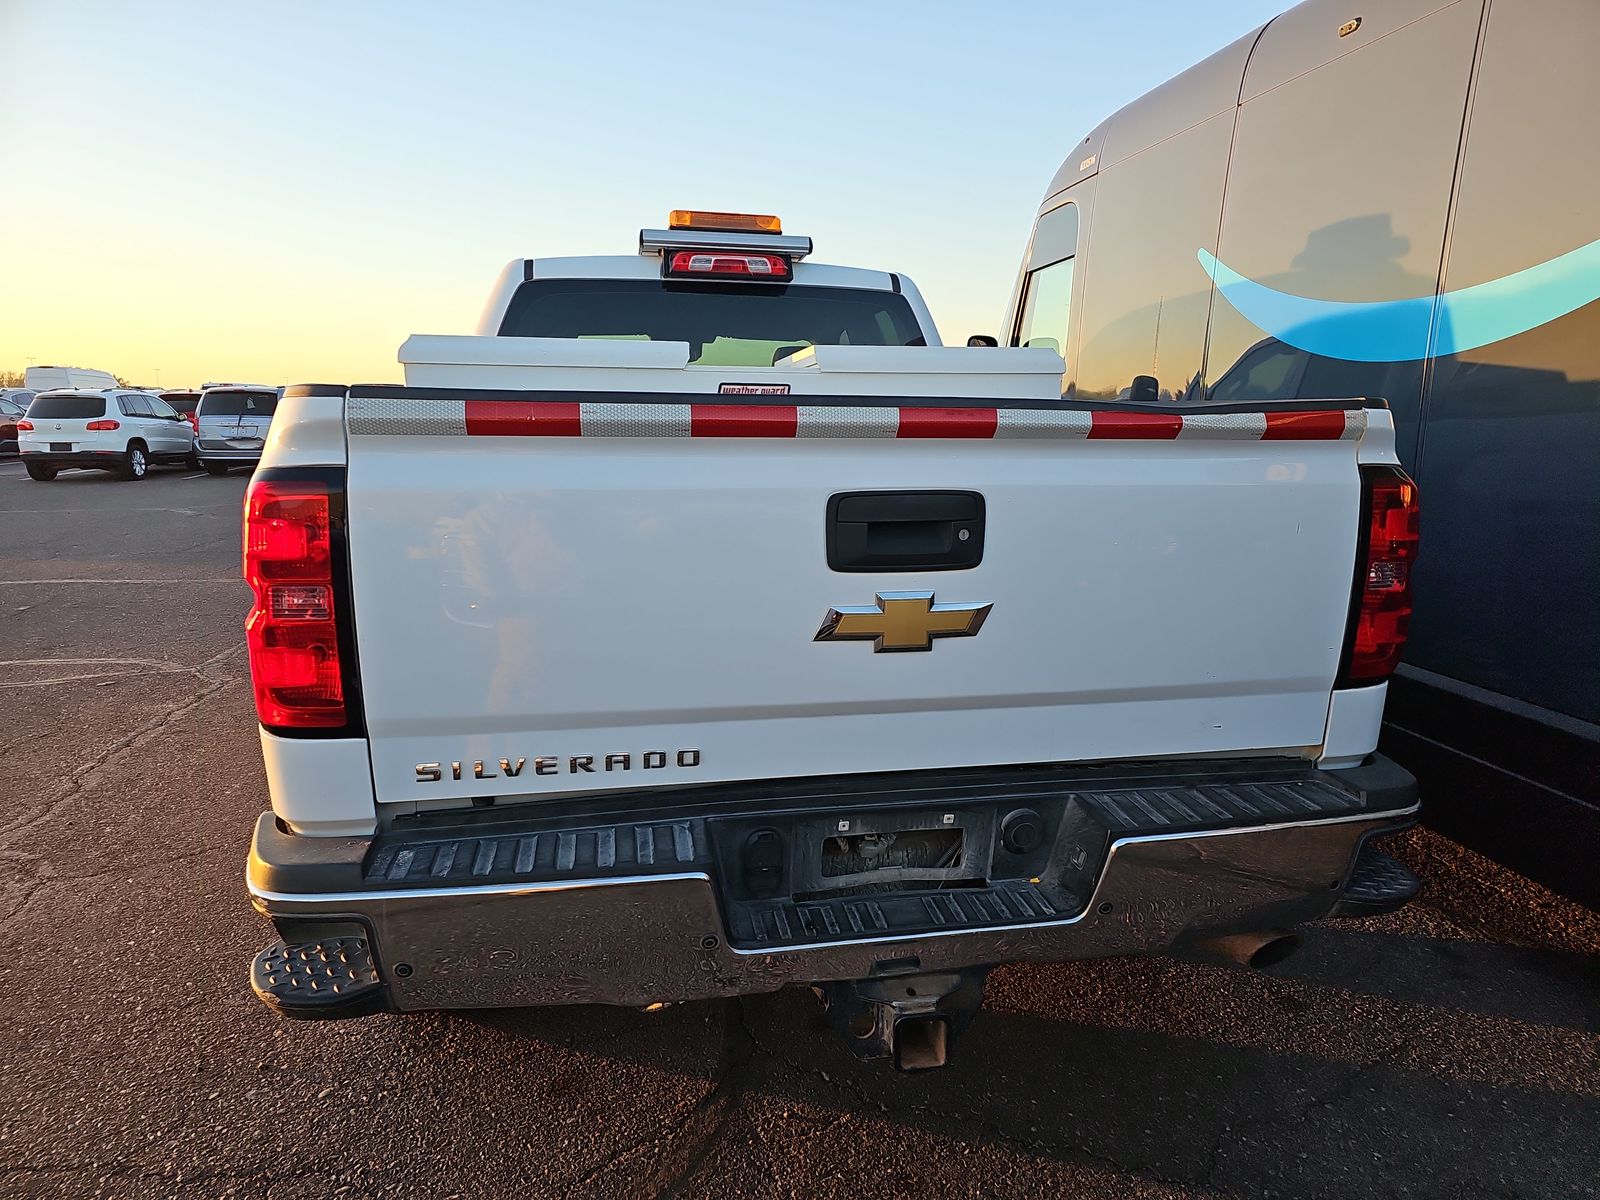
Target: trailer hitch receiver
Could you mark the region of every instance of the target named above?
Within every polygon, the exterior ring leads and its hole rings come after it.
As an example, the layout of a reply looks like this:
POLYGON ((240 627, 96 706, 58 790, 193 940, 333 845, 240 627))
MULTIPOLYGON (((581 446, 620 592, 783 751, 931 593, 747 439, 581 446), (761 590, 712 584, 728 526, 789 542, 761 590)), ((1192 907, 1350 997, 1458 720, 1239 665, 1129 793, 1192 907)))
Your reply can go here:
POLYGON ((911 974, 819 985, 832 1024, 845 1036, 853 1052, 863 1059, 889 1058, 896 1070, 914 1072, 946 1066, 954 1042, 980 1008, 987 967, 939 974, 911 974))

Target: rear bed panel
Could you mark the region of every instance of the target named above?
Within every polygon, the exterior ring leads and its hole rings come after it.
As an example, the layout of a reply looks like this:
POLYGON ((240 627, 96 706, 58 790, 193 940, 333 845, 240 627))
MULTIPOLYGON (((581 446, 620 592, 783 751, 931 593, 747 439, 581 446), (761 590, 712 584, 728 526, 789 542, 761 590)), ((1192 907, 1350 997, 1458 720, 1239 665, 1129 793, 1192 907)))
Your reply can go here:
POLYGON ((1176 432, 1133 431, 1061 408, 1026 421, 1003 409, 985 435, 863 436, 732 437, 664 436, 595 436, 580 416, 549 436, 468 435, 460 401, 429 399, 381 420, 351 399, 349 514, 358 641, 377 800, 392 803, 492 795, 520 797, 669 784, 1012 763, 1304 751, 1321 743, 1346 622, 1358 516, 1357 416, 1261 440, 1266 419, 1193 422, 1176 432), (987 502, 984 560, 973 570, 842 574, 826 566, 826 503, 837 491, 977 490, 987 502), (814 642, 830 608, 873 604, 875 592, 930 590, 938 603, 994 605, 977 636, 936 639, 928 653, 874 653, 871 642, 814 642), (442 778, 419 782, 417 765, 433 763, 442 778))

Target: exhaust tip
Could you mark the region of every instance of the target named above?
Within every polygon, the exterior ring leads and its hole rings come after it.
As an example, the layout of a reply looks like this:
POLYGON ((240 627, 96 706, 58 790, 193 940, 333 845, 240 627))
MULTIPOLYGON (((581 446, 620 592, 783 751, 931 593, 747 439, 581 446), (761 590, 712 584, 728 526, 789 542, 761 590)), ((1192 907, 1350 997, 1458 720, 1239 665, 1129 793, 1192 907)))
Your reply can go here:
POLYGON ((1301 942, 1299 935, 1287 930, 1269 930, 1225 935, 1203 940, 1197 944, 1197 949, 1206 956, 1253 969, 1268 967, 1283 961, 1299 949, 1301 942))
POLYGON ((1254 969, 1271 966, 1283 961, 1298 951, 1301 945, 1300 935, 1290 932, 1283 932, 1270 937, 1261 944, 1249 958, 1248 965, 1254 969))
POLYGON ((947 1064, 950 1039, 950 1022, 946 1017, 937 1015, 900 1018, 895 1023, 893 1031, 894 1065, 897 1071, 912 1072, 941 1068, 947 1064))

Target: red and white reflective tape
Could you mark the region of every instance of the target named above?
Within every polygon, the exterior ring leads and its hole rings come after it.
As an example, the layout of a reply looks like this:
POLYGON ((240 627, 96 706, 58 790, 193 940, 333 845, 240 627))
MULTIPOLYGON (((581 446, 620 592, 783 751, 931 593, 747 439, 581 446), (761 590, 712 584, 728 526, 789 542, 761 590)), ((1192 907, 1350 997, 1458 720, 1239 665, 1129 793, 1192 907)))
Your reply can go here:
POLYGON ((1368 424, 1365 409, 1183 414, 1164 411, 755 405, 520 401, 516 400, 428 400, 399 397, 352 397, 347 404, 351 435, 434 436, 961 439, 1351 440, 1360 438, 1368 424))

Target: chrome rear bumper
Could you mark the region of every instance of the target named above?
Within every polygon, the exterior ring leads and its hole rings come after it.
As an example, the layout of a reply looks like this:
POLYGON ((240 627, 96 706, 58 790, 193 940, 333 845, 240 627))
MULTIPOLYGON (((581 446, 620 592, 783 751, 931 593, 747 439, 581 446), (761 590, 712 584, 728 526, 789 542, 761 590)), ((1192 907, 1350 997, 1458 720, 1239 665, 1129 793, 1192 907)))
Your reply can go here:
POLYGON ((787 795, 772 785, 756 805, 747 797, 641 798, 648 807, 577 821, 536 814, 454 827, 420 827, 371 839, 295 837, 265 813, 257 827, 247 879, 253 900, 291 947, 353 937, 366 940, 386 1007, 403 1010, 587 1003, 638 1005, 766 992, 791 984, 946 971, 1011 962, 1147 953, 1224 933, 1288 927, 1325 916, 1339 907, 1366 839, 1410 825, 1417 809, 1414 780, 1391 763, 1378 760, 1354 771, 1253 774, 1248 764, 1221 771, 1202 763, 1124 778, 1015 772, 901 779, 787 795), (822 829, 833 830, 844 812, 855 828, 904 829, 954 823, 965 830, 966 852, 957 866, 872 891, 802 876, 822 829), (780 829, 795 852, 778 891, 751 892, 744 848, 751 828, 780 829), (1047 830, 1032 859, 1002 848, 1001 817, 1027 805, 1047 830))
POLYGON ((948 970, 1013 961, 1058 960, 1152 952, 1216 932, 1284 927, 1323 917, 1335 906, 1364 838, 1408 824, 1416 805, 1383 814, 1201 833, 1131 837, 1115 842, 1088 904, 1077 914, 1006 925, 952 922, 951 929, 905 937, 851 936, 778 948, 731 947, 711 877, 703 872, 542 883, 306 896, 250 889, 259 909, 291 925, 349 921, 366 926, 393 1006, 400 1010, 579 1003, 644 1004, 765 992, 790 984, 948 970))
POLYGON ((194 454, 203 462, 210 461, 235 463, 258 462, 264 453, 261 447, 249 448, 238 448, 212 445, 204 442, 197 442, 194 454))

